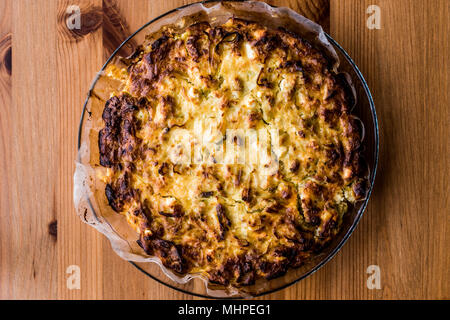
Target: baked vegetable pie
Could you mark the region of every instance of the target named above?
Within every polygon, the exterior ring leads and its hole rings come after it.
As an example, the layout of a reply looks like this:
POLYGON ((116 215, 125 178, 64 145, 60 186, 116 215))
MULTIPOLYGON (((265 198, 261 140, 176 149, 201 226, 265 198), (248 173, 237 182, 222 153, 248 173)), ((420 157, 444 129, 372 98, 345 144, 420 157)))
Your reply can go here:
POLYGON ((339 231, 342 219, 354 203, 365 198, 367 186, 366 171, 360 152, 361 126, 350 113, 353 97, 344 79, 332 71, 330 62, 325 55, 297 35, 284 30, 273 30, 258 24, 238 19, 231 19, 224 24, 213 27, 207 23, 198 23, 181 30, 166 28, 159 38, 149 40, 127 59, 128 68, 109 69, 111 75, 122 81, 123 88, 107 101, 103 113, 104 126, 99 135, 100 164, 108 168, 104 177, 106 196, 112 209, 123 215, 139 235, 138 243, 148 255, 159 257, 165 267, 178 274, 201 274, 214 283, 236 286, 249 285, 261 278, 269 279, 283 275, 290 267, 298 267, 324 248, 339 231))

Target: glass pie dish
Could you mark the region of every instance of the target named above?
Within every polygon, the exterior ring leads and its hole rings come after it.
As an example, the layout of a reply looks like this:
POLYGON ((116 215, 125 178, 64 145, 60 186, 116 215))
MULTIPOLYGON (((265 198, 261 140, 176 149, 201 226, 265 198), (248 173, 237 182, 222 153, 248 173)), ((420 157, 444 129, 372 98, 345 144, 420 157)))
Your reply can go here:
POLYGON ((77 211, 81 219, 103 233, 110 241, 115 252, 154 280, 179 291, 201 297, 240 298, 260 296, 282 289, 314 273, 337 253, 354 230, 366 207, 374 182, 378 157, 378 128, 375 108, 370 92, 364 79, 357 67, 342 47, 321 29, 321 27, 287 8, 276 8, 261 2, 209 1, 184 6, 168 12, 150 21, 139 29, 119 46, 107 61, 94 80, 85 103, 81 119, 78 141, 78 158, 74 180, 74 199, 77 211), (163 27, 170 26, 181 29, 193 23, 206 21, 213 25, 223 22, 231 17, 236 17, 257 22, 272 28, 281 27, 298 34, 323 52, 331 62, 335 70, 346 78, 349 85, 353 90, 356 103, 351 113, 360 120, 363 133, 363 156, 368 167, 369 189, 365 200, 358 202, 345 214, 339 233, 326 248, 298 268, 289 270, 285 275, 269 280, 259 280, 253 285, 236 288, 232 287, 225 287, 211 283, 201 276, 187 274, 182 277, 165 268, 157 258, 147 256, 136 243, 138 236, 128 224, 123 216, 116 213, 109 207, 105 194, 105 184, 99 177, 105 169, 99 163, 98 131, 104 126, 101 117, 105 103, 110 97, 112 93, 117 92, 121 85, 120 81, 108 74, 109 66, 125 66, 126 57, 132 54, 139 45, 159 35, 163 27))

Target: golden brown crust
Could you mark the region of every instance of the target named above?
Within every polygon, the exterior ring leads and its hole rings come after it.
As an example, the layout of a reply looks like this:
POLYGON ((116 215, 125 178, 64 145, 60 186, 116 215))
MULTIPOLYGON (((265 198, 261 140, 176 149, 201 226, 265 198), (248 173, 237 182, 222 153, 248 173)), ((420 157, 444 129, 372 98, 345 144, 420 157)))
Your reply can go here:
POLYGON ((167 29, 161 37, 140 48, 129 60, 125 90, 107 101, 103 114, 105 126, 99 133, 100 165, 110 168, 105 193, 111 207, 126 216, 129 222, 140 234, 138 243, 147 254, 159 257, 164 265, 178 273, 202 273, 212 282, 228 285, 249 285, 259 278, 272 278, 282 275, 291 267, 298 267, 330 241, 337 234, 343 216, 354 202, 365 197, 367 184, 360 154, 360 130, 357 122, 350 114, 352 96, 344 80, 330 70, 329 62, 322 54, 298 36, 283 30, 272 30, 251 22, 234 19, 216 28, 204 23, 192 25, 182 32, 167 29), (228 164, 218 162, 219 152, 211 147, 229 141, 249 153, 249 142, 237 132, 233 137, 227 136, 227 129, 252 129, 267 132, 275 129, 279 136, 279 147, 268 155, 270 161, 264 164, 264 175, 260 167, 241 163, 228 164), (195 123, 198 119, 208 123, 209 140, 201 151, 202 161, 191 163, 173 161, 172 152, 176 149, 178 157, 184 156, 179 133, 184 129, 195 137, 195 123), (271 170, 275 157, 279 166, 271 170))

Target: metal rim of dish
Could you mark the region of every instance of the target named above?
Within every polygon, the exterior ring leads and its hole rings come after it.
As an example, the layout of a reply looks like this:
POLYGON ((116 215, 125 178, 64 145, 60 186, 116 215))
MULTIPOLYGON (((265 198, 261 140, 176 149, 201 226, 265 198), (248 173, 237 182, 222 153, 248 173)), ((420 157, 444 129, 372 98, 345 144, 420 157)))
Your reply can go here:
MULTIPOLYGON (((355 219, 343 238, 329 254, 313 268, 298 278, 277 288, 271 289, 265 292, 259 293, 251 297, 258 297, 280 291, 308 277, 317 271, 334 257, 346 242, 358 224, 366 208, 372 192, 375 180, 378 162, 379 152, 379 132, 378 121, 375 106, 372 95, 366 81, 359 69, 349 55, 329 34, 324 31, 328 41, 332 44, 334 48, 339 50, 352 67, 360 82, 361 83, 370 103, 370 109, 373 120, 375 145, 374 164, 370 177, 370 186, 366 198, 358 211, 355 219)), ((151 24, 174 12, 196 4, 204 4, 218 2, 245 2, 245 0, 227 0, 223 1, 211 0, 206 0, 185 5, 178 7, 166 12, 147 22, 128 37, 114 51, 104 64, 93 81, 89 89, 82 111, 78 134, 78 150, 80 150, 83 122, 86 112, 86 108, 92 92, 102 72, 125 44, 137 34, 151 24)), ((241 299, 241 296, 222 297, 218 298, 188 291, 177 287, 154 276, 149 273, 132 261, 127 261, 137 269, 149 277, 157 282, 177 291, 187 294, 202 298, 211 299, 241 299)), ((90 199, 88 197, 87 201, 93 214, 98 219, 90 199)), ((277 7, 269 4, 272 8, 277 7)))

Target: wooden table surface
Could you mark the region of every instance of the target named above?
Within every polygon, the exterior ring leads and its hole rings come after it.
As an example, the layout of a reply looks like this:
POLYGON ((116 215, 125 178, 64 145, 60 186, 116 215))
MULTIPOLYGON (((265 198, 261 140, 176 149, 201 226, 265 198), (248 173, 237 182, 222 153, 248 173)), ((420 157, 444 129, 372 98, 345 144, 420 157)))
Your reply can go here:
MULTIPOLYGON (((131 265, 114 254, 108 241, 94 229, 82 223, 75 213, 72 198, 78 126, 84 100, 93 78, 111 52, 124 38, 151 18, 190 1, 172 0, 0 0, 0 299, 190 299, 194 297, 167 288, 142 274, 131 265), (76 33, 66 27, 66 10, 69 5, 80 5, 83 25, 76 33), (69 290, 67 286, 67 267, 78 264, 81 274, 81 288, 69 290)), ((357 229, 339 253, 318 272, 297 284, 263 298, 278 299, 378 299, 450 298, 449 284, 450 280, 449 193, 449 25, 448 21, 450 0, 423 1, 417 0, 277 0, 269 3, 288 6, 323 24, 325 28, 350 54, 363 73, 373 94, 380 124, 381 144, 379 167, 374 190, 367 209, 357 229), (370 29, 366 27, 368 5, 380 6, 381 29, 370 29), (369 265, 379 265, 381 289, 368 289, 366 284, 369 265)))

